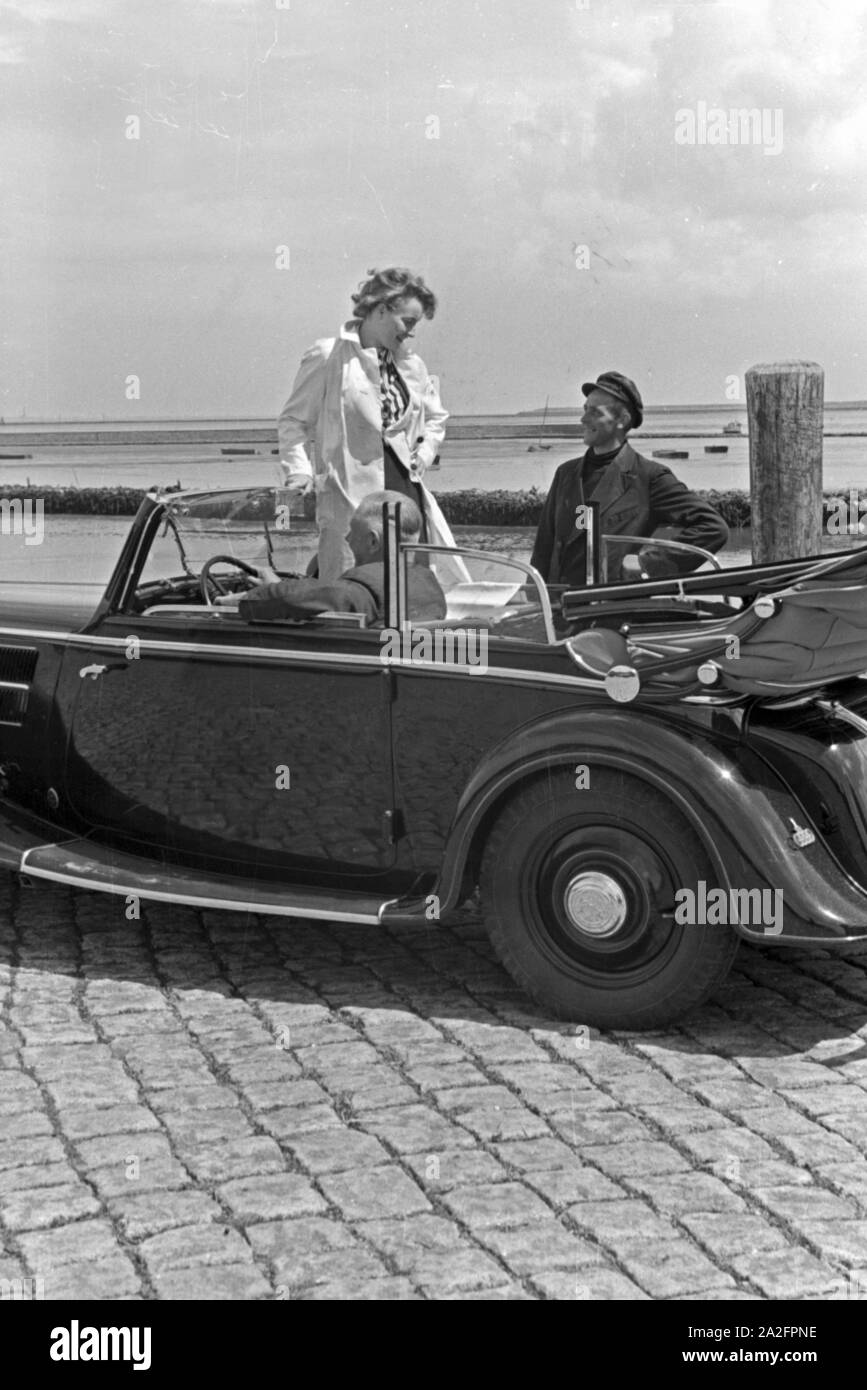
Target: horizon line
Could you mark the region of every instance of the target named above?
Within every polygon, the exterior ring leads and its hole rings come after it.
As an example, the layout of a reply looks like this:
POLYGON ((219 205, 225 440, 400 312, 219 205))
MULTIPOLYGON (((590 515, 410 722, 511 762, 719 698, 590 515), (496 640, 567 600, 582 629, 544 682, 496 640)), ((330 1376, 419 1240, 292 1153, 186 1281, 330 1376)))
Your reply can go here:
MULTIPOLYGON (((25 427, 29 426, 78 424, 98 426, 103 425, 162 424, 169 422, 181 424, 194 424, 205 422, 233 424, 271 422, 272 418, 276 428, 276 416, 264 415, 239 415, 223 416, 215 414, 184 416, 168 414, 160 415, 113 417, 74 416, 64 417, 30 416, 2 416, 2 428, 8 426, 25 427)), ((746 402, 712 402, 708 403, 673 403, 645 405, 645 416, 654 412, 730 410, 747 411, 746 402)), ((486 417, 509 419, 544 414, 546 407, 535 407, 509 412, 486 410, 450 412, 450 419, 486 417)), ((823 409, 867 408, 867 399, 824 401, 823 409)), ((547 406, 547 414, 581 414, 581 407, 577 404, 573 406, 547 406)))

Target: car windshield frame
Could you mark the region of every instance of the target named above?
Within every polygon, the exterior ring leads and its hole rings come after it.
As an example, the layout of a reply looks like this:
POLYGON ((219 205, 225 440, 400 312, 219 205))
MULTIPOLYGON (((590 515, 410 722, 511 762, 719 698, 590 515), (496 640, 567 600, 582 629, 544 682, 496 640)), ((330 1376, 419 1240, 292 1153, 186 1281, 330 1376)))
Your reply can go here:
MULTIPOLYGON (((405 542, 401 540, 399 546, 400 563, 402 567, 401 590, 406 593, 406 567, 408 557, 412 554, 441 554, 446 557, 475 559, 485 563, 497 562, 520 570, 536 589, 545 630, 546 643, 537 645, 557 646, 563 639, 557 637, 553 619, 553 611, 547 587, 539 572, 527 562, 497 553, 469 547, 440 545, 423 542, 405 542)), ((509 634, 498 634, 494 628, 489 636, 508 639, 509 634)))

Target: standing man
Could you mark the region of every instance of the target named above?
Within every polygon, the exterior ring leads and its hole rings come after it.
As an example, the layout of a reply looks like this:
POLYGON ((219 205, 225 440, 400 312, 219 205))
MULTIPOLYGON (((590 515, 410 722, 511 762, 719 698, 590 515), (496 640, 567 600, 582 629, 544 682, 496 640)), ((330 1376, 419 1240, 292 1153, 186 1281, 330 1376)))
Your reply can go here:
MULTIPOLYGON (((642 425, 644 404, 633 380, 611 370, 581 388, 586 399, 582 420, 584 440, 588 447, 584 457, 567 460, 557 469, 545 502, 530 561, 547 583, 583 587, 586 582, 586 531, 576 529, 575 514, 578 507, 591 501, 599 504, 601 533, 651 537, 661 525, 676 528, 672 539, 716 553, 728 539, 728 527, 716 511, 678 480, 667 467, 635 452, 625 440, 629 430, 642 425)), ((653 576, 679 574, 696 568, 702 562, 698 556, 647 545, 622 561, 625 577, 639 577, 637 571, 653 576)), ((617 581, 613 572, 608 581, 617 581)))

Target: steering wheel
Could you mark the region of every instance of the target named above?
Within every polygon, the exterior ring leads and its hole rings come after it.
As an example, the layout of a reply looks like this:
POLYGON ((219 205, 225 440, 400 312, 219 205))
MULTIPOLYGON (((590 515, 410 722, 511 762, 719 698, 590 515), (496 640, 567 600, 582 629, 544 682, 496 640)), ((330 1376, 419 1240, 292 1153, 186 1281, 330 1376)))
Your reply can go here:
POLYGON ((209 585, 218 593, 222 595, 228 592, 225 586, 218 578, 211 576, 210 571, 213 566, 218 563, 223 563, 231 565, 239 569, 248 575, 258 580, 258 570, 253 566, 242 560, 233 557, 220 554, 210 558, 203 564, 200 575, 201 590, 204 601, 207 606, 213 606, 209 585))

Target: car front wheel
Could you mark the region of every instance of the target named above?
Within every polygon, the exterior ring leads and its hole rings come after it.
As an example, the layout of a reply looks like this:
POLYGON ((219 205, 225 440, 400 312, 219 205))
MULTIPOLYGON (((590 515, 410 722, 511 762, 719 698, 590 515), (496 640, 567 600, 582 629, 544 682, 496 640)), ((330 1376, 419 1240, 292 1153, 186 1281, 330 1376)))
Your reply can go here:
POLYGON ((715 887, 714 865, 694 829, 670 799, 640 779, 611 769, 589 769, 589 785, 560 769, 531 782, 506 803, 490 833, 482 860, 481 887, 485 924, 495 951, 516 982, 556 1017, 604 1028, 642 1029, 666 1025, 706 998, 726 978, 740 941, 730 926, 675 922, 676 890, 696 887, 700 879, 715 887))

